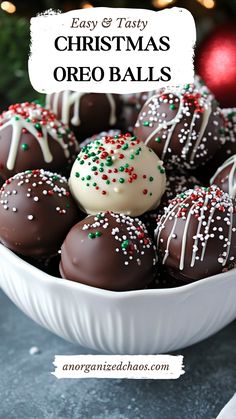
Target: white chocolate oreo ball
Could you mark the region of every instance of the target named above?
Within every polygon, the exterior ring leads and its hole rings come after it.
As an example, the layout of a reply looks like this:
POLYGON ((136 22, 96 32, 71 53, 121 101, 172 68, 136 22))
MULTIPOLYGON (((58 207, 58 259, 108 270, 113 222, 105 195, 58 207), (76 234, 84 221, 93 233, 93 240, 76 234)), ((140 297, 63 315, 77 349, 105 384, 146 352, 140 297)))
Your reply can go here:
POLYGON ((165 191, 166 181, 165 170, 162 162, 155 153, 135 137, 128 134, 123 135, 109 136, 94 141, 82 148, 72 168, 69 183, 71 192, 81 209, 89 214, 95 214, 104 211, 112 211, 125 214, 132 216, 138 216, 147 211, 154 209, 159 205, 161 197, 165 191))

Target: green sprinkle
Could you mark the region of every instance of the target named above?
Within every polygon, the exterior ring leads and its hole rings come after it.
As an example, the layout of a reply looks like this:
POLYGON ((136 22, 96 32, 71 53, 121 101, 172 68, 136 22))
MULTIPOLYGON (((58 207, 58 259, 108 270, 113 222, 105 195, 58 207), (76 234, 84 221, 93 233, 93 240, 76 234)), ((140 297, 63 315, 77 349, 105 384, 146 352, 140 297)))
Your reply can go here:
POLYGON ((149 196, 152 196, 152 193, 149 193, 149 196))
POLYGON ((133 136, 129 139, 132 140, 136 140, 137 138, 137 136, 133 136))
POLYGON ((96 237, 101 237, 102 236, 102 232, 98 231, 96 231, 95 234, 96 237))
POLYGON ((185 90, 188 90, 190 88, 190 84, 186 84, 185 86, 185 90))
POLYGON ((122 165, 119 169, 120 172, 123 172, 125 169, 122 165))
POLYGON ((21 145, 21 149, 24 151, 27 151, 29 148, 28 144, 25 143, 21 145))
POLYGON ((82 177, 81 180, 84 181, 85 179, 85 177, 82 177))
POLYGON ((119 138, 119 135, 116 135, 112 138, 117 139, 119 138))
POLYGON ((86 183, 86 186, 89 187, 91 185, 88 183, 86 183))
POLYGON ((110 180, 108 180, 107 179, 106 184, 110 184, 110 180))
POLYGON ((155 137, 155 141, 158 143, 161 143, 161 137, 157 137, 156 139, 155 137))
POLYGON ((68 209, 70 208, 70 204, 68 202, 66 205, 67 210, 68 209))
POLYGON ((108 161, 104 164, 106 164, 106 166, 112 166, 113 164, 113 162, 112 161, 108 161))
MULTIPOLYGON (((51 178, 54 180, 58 180, 60 178, 56 175, 55 175, 51 178)), ((78 173, 77 171, 76 173, 78 173)))
POLYGON ((20 119, 18 116, 15 116, 15 119, 16 121, 20 119))
POLYGON ((149 126, 149 121, 144 121, 142 125, 145 126, 149 126))
POLYGON ((129 166, 129 164, 127 163, 123 166, 126 168, 130 167, 129 166))
POLYGON ((97 167, 96 166, 92 166, 91 169, 92 171, 96 171, 97 169, 97 167))
POLYGON ((132 160, 136 157, 132 154, 130 156, 131 161, 132 160))
POLYGON ((165 171, 164 167, 159 165, 160 166, 157 166, 158 169, 161 174, 164 174, 165 172, 165 171))
POLYGON ((135 152, 135 155, 139 155, 140 152, 138 148, 135 152))
POLYGON ((93 184, 94 187, 98 185, 97 184, 95 181, 93 184))
POLYGON ((75 175, 78 179, 80 177, 80 173, 78 172, 76 172, 75 175))
POLYGON ((89 233, 88 236, 90 239, 94 239, 96 237, 95 233, 89 233))
POLYGON ((84 164, 84 160, 81 160, 80 163, 82 166, 84 164))
POLYGON ((151 182, 152 182, 154 178, 151 176, 149 178, 150 183, 151 182))
POLYGON ((86 177, 87 180, 90 180, 91 178, 90 174, 89 176, 88 174, 86 177))
POLYGON ((104 170, 101 166, 99 169, 100 172, 104 172, 104 170))
POLYGON ((125 250, 128 248, 129 244, 129 240, 124 240, 121 244, 121 248, 125 250))
POLYGON ((34 125, 36 129, 40 130, 41 129, 41 125, 38 123, 37 123, 34 125))
POLYGON ((100 166, 103 167, 104 165, 103 161, 102 163, 101 161, 100 166))
POLYGON ((119 182, 122 183, 126 182, 125 181, 125 179, 123 178, 119 178, 119 182))
POLYGON ((170 110, 175 110, 176 108, 177 107, 173 104, 172 103, 169 107, 170 110))
MULTIPOLYGON (((31 120, 32 119, 28 118, 27 117, 26 122, 31 122, 31 120)), ((17 120, 19 120, 19 117, 14 118, 17 120)))
POLYGON ((127 143, 122 146, 122 150, 124 150, 128 149, 129 145, 127 143))

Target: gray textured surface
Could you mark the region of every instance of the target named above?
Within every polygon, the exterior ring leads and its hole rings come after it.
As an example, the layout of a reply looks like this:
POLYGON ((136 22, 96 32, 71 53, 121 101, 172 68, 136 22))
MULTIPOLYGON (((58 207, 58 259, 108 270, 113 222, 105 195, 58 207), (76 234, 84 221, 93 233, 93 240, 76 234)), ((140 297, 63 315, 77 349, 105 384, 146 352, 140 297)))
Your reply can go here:
POLYGON ((236 390, 236 321, 213 337, 197 345, 180 351, 184 356, 186 374, 178 380, 126 380, 110 379, 58 380, 49 373, 54 369, 52 364, 55 354, 79 354, 92 352, 68 343, 39 327, 18 310, 0 290, 0 419, 41 419, 45 418, 56 419, 156 419, 214 419, 236 390), (29 354, 29 350, 32 346, 36 346, 41 350, 40 354, 33 356, 29 354))

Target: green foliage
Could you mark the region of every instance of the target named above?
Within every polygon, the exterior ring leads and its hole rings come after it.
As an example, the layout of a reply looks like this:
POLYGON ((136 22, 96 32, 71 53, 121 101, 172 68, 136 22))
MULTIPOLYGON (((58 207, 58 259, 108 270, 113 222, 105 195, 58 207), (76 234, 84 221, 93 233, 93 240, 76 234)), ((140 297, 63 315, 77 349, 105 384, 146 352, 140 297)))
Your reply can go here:
POLYGON ((40 95, 31 86, 28 75, 28 60, 30 37, 30 23, 28 19, 23 17, 19 17, 15 15, 10 15, 0 11, 0 92, 7 100, 10 103, 20 102, 28 100, 39 99, 40 95))

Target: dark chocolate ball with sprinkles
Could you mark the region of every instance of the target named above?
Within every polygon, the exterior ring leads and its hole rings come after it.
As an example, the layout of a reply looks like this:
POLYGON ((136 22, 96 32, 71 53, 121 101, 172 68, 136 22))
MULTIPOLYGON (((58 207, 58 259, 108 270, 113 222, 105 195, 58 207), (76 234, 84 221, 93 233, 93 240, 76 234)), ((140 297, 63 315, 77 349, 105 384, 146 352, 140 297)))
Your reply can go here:
POLYGON ((21 255, 37 258, 46 258, 55 254, 60 249, 61 245, 69 230, 76 222, 82 218, 70 193, 66 179, 59 175, 42 170, 31 170, 17 174, 7 180, 0 190, 0 240, 6 247, 21 255))
POLYGON ((127 134, 122 135, 112 136, 108 136, 94 141, 83 147, 73 165, 69 181, 70 189, 80 208, 89 214, 96 214, 97 212, 109 210, 120 213, 124 213, 133 216, 137 216, 158 206, 165 189, 166 178, 163 163, 150 148, 146 146, 134 136, 127 134))
POLYGON ((221 130, 223 126, 223 118, 217 103, 213 98, 211 94, 204 94, 193 85, 187 85, 184 87, 174 89, 170 88, 164 89, 159 93, 151 97, 144 105, 137 120, 133 133, 147 145, 152 148, 159 157, 164 161, 166 168, 170 169, 177 168, 195 169, 206 164, 223 144, 224 140, 221 130))
POLYGON ((146 228, 140 220, 136 218, 132 218, 126 215, 109 212, 103 212, 95 215, 88 216, 73 227, 68 234, 62 246, 61 255, 60 271, 63 278, 99 288, 115 291, 124 291, 144 288, 147 284, 153 280, 155 270, 156 258, 155 249, 152 241, 148 235, 146 228))
POLYGON ((227 159, 217 170, 213 177, 211 179, 210 183, 216 185, 222 189, 223 191, 228 193, 231 197, 236 198, 236 154, 227 159))
POLYGON ((38 104, 34 103, 24 102, 24 103, 12 105, 0 115, 0 174, 4 180, 19 172, 40 167, 46 170, 61 172, 66 175, 70 169, 78 151, 78 143, 72 131, 65 125, 57 120, 55 115, 38 104))
POLYGON ((171 201, 164 214, 158 221, 155 233, 158 256, 159 263, 163 264, 170 275, 174 278, 186 283, 194 281, 217 274, 230 269, 236 266, 236 202, 226 193, 214 185, 208 188, 198 187, 187 191, 179 195, 171 201))

